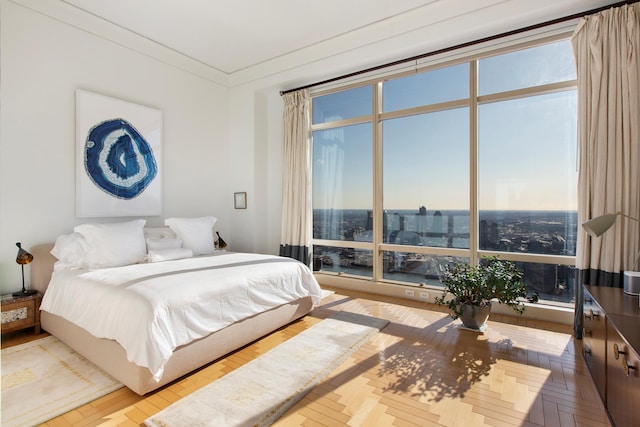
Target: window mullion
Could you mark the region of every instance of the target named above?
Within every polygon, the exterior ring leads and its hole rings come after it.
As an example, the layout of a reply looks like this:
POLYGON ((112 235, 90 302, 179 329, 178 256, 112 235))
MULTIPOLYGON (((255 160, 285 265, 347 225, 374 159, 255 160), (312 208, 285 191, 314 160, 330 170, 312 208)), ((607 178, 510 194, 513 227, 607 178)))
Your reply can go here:
POLYGON ((470 143, 469 158, 470 168, 469 179, 470 179, 469 194, 470 198, 469 203, 469 233, 470 265, 477 265, 479 261, 478 253, 479 247, 479 239, 478 226, 479 222, 478 201, 478 133, 477 127, 478 119, 477 105, 478 107, 477 88, 477 72, 478 68, 476 59, 469 62, 470 70, 469 75, 470 103, 469 107, 470 143))
POLYGON ((373 223, 374 227, 373 238, 374 247, 373 252, 373 281, 383 280, 383 252, 379 249, 383 242, 383 196, 382 192, 383 188, 382 169, 383 161, 382 156, 383 152, 382 145, 382 122, 381 118, 382 108, 382 89, 383 83, 381 81, 373 85, 374 94, 373 99, 373 178, 373 189, 374 193, 373 202, 373 223))

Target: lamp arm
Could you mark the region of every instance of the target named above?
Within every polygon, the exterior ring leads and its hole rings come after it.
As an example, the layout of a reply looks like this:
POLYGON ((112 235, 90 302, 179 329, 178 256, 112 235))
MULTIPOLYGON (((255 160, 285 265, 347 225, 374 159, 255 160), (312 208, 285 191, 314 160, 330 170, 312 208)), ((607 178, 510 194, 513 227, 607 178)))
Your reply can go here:
POLYGON ((618 214, 624 217, 634 220, 638 222, 640 222, 640 219, 636 218, 620 212, 618 212, 618 214))

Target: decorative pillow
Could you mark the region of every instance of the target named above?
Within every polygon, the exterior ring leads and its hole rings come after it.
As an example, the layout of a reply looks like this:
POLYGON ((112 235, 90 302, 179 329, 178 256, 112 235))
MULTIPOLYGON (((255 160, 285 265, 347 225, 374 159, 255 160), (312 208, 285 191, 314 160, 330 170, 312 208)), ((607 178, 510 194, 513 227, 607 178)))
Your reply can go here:
POLYGON ((169 248, 171 249, 151 250, 148 253, 147 260, 150 262, 159 262, 193 257, 193 250, 186 248, 169 248))
POLYGON ((182 247, 182 243, 181 239, 177 238, 160 238, 146 237, 147 252, 156 251, 167 249, 176 249, 182 247))
POLYGON ((171 238, 176 238, 177 236, 170 227, 166 226, 160 227, 146 227, 143 229, 145 238, 160 238, 164 239, 171 238))
POLYGON ((72 269, 85 267, 85 258, 89 248, 85 238, 80 233, 70 233, 72 234, 61 235, 57 238, 53 248, 50 253, 59 260, 54 265, 54 270, 62 268, 67 268, 72 269))
POLYGON ((206 217, 192 218, 169 218, 165 220, 165 224, 171 228, 182 241, 183 247, 191 249, 194 255, 210 254, 215 251, 213 233, 213 227, 218 219, 210 215, 206 217))
POLYGON ((74 231, 81 234, 86 240, 89 249, 86 258, 86 269, 113 267, 133 264, 144 261, 147 254, 143 230, 146 220, 139 219, 126 222, 101 224, 83 224, 75 227, 74 231))

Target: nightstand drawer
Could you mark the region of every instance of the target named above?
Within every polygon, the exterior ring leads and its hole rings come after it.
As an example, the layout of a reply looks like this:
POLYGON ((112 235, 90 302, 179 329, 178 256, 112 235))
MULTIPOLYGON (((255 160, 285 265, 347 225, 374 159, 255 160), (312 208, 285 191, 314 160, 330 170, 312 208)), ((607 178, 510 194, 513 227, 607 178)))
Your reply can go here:
POLYGON ((8 296, 2 295, 1 333, 5 333, 19 330, 34 326, 37 335, 40 331, 40 319, 39 312, 41 297, 40 293, 32 296, 12 298, 9 294, 8 296))

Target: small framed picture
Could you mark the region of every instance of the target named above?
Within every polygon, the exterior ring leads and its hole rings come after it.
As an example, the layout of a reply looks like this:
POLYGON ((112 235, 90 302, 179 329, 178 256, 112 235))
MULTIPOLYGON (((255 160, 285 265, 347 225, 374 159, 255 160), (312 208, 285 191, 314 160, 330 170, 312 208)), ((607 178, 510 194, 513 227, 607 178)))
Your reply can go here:
POLYGON ((248 193, 244 192, 235 192, 234 195, 234 208, 237 209, 246 209, 247 207, 246 194, 248 193))

